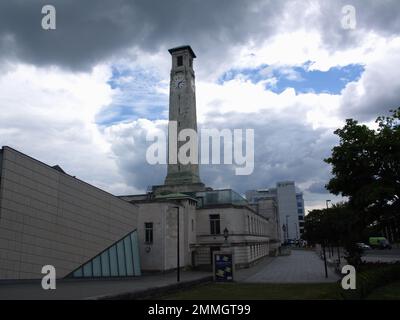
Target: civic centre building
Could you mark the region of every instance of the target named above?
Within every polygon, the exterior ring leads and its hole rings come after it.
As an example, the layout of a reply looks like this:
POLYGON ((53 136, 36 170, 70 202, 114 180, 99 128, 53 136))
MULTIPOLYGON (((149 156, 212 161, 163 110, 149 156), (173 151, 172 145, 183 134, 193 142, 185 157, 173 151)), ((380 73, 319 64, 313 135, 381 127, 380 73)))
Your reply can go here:
MULTIPOLYGON (((198 164, 169 164, 164 184, 155 186, 146 194, 115 196, 86 183, 64 172, 60 166, 49 166, 5 145, 0 152, 0 279, 36 279, 44 277, 41 271, 44 265, 53 265, 56 269, 57 278, 73 277, 84 278, 139 276, 144 272, 161 272, 177 268, 178 254, 181 268, 211 268, 213 251, 229 248, 234 253, 237 268, 250 266, 266 255, 276 255, 282 240, 281 224, 276 202, 272 197, 250 203, 232 189, 215 190, 203 184, 200 178, 198 164)), ((178 131, 188 128, 197 131, 195 87, 195 75, 192 61, 196 57, 190 45, 169 49, 172 59, 169 110, 169 120, 178 122, 178 131)))

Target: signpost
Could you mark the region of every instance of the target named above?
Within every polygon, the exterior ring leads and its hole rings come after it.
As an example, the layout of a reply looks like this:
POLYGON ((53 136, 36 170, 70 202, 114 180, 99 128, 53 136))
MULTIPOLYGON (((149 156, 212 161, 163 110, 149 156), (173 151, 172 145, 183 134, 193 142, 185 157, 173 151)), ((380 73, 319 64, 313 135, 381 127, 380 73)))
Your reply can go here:
POLYGON ((234 280, 235 268, 234 260, 234 256, 233 252, 229 251, 217 251, 213 253, 213 273, 214 281, 223 282, 229 282, 234 280))

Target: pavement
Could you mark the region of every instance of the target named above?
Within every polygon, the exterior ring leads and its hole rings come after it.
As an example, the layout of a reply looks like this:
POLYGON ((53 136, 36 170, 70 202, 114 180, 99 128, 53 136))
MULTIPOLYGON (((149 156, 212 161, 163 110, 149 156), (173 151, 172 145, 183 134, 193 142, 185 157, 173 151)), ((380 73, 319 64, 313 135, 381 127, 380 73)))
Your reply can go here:
MULTIPOLYGON (((66 280, 58 280, 56 290, 43 290, 40 281, 11 283, 5 282, 0 283, 0 300, 13 300, 17 299, 26 300, 49 300, 53 299, 62 300, 95 299, 108 298, 135 299, 140 298, 142 294, 146 297, 149 292, 156 292, 171 288, 177 289, 176 272, 147 275, 139 277, 119 279, 87 280, 70 279, 66 280)), ((328 278, 325 278, 324 264, 315 251, 293 249, 290 255, 274 257, 265 257, 256 264, 250 268, 236 270, 236 281, 250 283, 311 283, 334 282, 339 280, 339 276, 334 273, 333 269, 328 268, 328 278)), ((211 273, 199 271, 182 271, 180 286, 185 287, 192 283, 210 280, 211 273)))
POLYGON ((251 268, 246 271, 239 270, 237 273, 237 279, 239 282, 254 283, 316 283, 337 282, 340 278, 331 267, 328 267, 328 278, 325 277, 324 263, 314 251, 306 250, 298 250, 294 249, 289 256, 280 256, 273 258, 268 257, 260 262, 255 268, 251 268))
MULTIPOLYGON (((60 280, 57 281, 55 290, 46 290, 42 289, 40 281, 31 282, 5 283, 0 283, 0 300, 73 300, 107 298, 116 295, 123 298, 129 295, 130 297, 136 293, 140 293, 150 289, 161 290, 166 287, 176 285, 176 272, 169 272, 171 273, 147 275, 139 277, 120 279, 90 280, 80 280, 76 279, 60 280)), ((180 283, 184 286, 191 282, 206 280, 210 278, 211 273, 194 271, 182 271, 180 283)))

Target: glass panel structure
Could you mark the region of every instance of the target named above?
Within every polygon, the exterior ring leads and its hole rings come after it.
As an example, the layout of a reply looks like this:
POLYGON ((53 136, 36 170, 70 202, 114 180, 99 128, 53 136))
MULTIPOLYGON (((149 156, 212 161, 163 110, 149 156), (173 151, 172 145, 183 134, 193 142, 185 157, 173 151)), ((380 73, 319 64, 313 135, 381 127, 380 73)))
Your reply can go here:
POLYGON ((198 207, 204 207, 212 205, 228 204, 241 205, 248 205, 247 200, 240 195, 234 191, 230 189, 223 190, 217 190, 201 192, 198 192, 196 196, 199 200, 198 207))
POLYGON ((137 231, 135 230, 130 233, 82 265, 68 275, 67 277, 80 278, 87 278, 114 277, 137 276, 141 275, 137 231))

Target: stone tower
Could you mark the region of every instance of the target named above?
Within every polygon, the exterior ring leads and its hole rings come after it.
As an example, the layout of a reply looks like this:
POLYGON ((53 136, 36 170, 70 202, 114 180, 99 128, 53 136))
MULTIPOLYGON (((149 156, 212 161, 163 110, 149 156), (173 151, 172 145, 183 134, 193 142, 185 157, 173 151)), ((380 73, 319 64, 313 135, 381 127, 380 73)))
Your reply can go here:
MULTIPOLYGON (((195 75, 193 67, 193 60, 196 56, 190 46, 181 46, 169 50, 172 57, 172 67, 170 75, 169 121, 169 135, 171 135, 171 130, 173 125, 177 125, 177 134, 184 129, 194 129, 197 133, 196 105, 195 88, 195 75)), ((180 163, 177 154, 168 153, 168 170, 165 182, 165 186, 177 186, 170 189, 176 191, 193 191, 205 188, 199 177, 199 169, 198 162, 185 164, 180 163), (175 161, 171 161, 173 157, 175 161)), ((177 153, 179 149, 187 141, 177 141, 177 136, 169 137, 169 142, 172 137, 177 146, 177 153)), ((198 151, 198 142, 196 138, 195 145, 198 151)))

